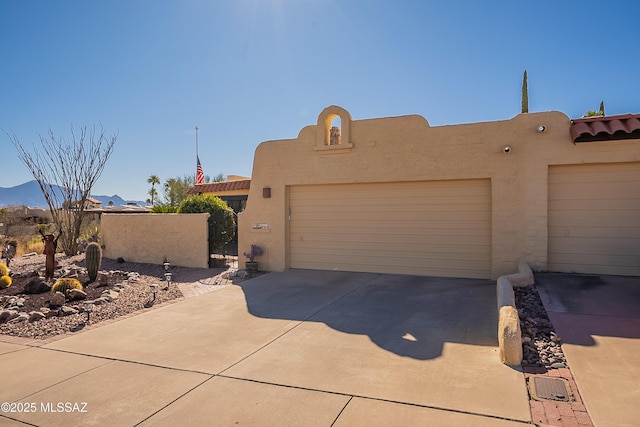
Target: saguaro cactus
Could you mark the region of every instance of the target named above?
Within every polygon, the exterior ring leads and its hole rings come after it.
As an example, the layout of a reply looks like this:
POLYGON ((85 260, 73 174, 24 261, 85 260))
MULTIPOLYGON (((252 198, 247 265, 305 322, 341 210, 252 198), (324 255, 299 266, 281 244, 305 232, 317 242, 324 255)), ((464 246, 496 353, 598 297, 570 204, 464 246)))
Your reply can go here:
POLYGON ((96 280, 101 261, 102 254, 100 245, 96 242, 92 242, 87 245, 85 256, 85 262, 90 281, 92 282, 96 280))

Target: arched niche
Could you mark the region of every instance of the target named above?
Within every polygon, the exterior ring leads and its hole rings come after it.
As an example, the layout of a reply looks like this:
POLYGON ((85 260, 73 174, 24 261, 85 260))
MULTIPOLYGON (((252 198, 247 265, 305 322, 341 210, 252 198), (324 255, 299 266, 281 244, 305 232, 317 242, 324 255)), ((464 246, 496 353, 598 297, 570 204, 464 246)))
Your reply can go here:
POLYGON ((338 106, 333 105, 324 109, 318 117, 317 128, 317 141, 316 145, 320 148, 325 147, 345 148, 352 147, 350 140, 350 130, 351 116, 348 111, 338 106))

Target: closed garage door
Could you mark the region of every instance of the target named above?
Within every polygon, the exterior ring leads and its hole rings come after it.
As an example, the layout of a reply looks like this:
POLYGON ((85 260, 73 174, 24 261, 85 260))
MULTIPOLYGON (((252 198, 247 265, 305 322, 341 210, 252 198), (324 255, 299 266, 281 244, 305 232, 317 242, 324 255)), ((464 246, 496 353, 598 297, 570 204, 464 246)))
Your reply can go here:
POLYGON ((552 271, 624 275, 640 275, 640 163, 555 166, 549 168, 549 204, 548 270, 552 271))
POLYGON ((293 268, 392 273, 477 278, 491 278, 491 180, 481 180, 432 181, 424 182, 296 186, 290 187, 289 266, 293 268))

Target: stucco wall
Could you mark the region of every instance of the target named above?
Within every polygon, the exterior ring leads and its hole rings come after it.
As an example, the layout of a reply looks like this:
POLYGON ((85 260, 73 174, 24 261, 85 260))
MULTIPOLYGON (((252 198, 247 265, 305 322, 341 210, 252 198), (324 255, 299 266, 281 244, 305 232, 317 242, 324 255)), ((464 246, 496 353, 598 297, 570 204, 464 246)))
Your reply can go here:
POLYGON ((208 229, 207 225, 208 213, 200 214, 103 214, 101 221, 101 232, 104 246, 103 256, 112 259, 123 258, 127 261, 147 263, 162 264, 165 256, 172 265, 190 267, 207 268, 209 256, 208 249, 208 229))
POLYGON ((426 119, 418 115, 352 121, 347 111, 333 105, 321 113, 317 124, 303 128, 296 139, 262 142, 255 151, 251 188, 246 210, 239 215, 239 251, 247 251, 251 244, 263 245, 266 253, 259 259, 262 270, 281 271, 288 268, 287 251, 288 185, 412 181, 455 179, 491 178, 492 186, 492 278, 513 272, 521 260, 525 260, 535 269, 547 269, 547 170, 549 165, 640 161, 640 141, 634 140, 573 144, 569 135, 570 119, 561 112, 519 114, 510 120, 449 126, 431 127, 426 119), (349 136, 342 135, 342 146, 324 146, 326 118, 341 113, 342 127, 348 124, 349 136), (271 198, 263 198, 263 187, 271 187, 271 198), (502 152, 505 145, 512 147, 509 155, 502 152), (537 130, 540 124, 546 128, 542 133, 537 130))

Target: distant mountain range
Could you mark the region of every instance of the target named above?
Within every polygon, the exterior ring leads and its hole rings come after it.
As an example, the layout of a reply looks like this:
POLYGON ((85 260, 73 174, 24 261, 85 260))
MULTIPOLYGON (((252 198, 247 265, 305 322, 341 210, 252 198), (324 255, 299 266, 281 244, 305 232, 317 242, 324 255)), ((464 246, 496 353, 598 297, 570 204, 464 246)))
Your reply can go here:
MULTIPOLYGON (((12 206, 21 206, 38 207, 48 209, 48 205, 37 182, 33 180, 20 185, 8 188, 0 187, 0 207, 12 206)), ((126 201, 117 195, 110 196, 96 195, 91 195, 91 197, 102 202, 102 206, 108 206, 110 201, 113 201, 114 206, 118 206, 125 205, 129 202, 137 203, 145 207, 146 203, 144 201, 126 201)))

